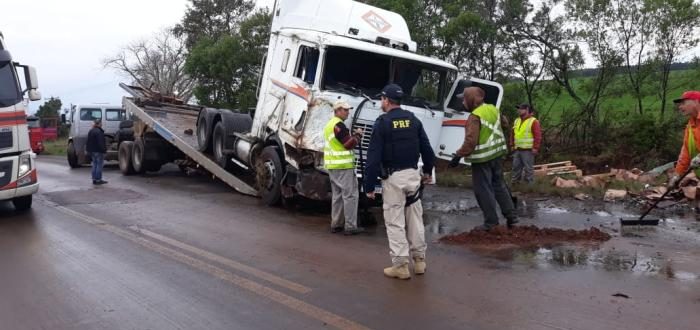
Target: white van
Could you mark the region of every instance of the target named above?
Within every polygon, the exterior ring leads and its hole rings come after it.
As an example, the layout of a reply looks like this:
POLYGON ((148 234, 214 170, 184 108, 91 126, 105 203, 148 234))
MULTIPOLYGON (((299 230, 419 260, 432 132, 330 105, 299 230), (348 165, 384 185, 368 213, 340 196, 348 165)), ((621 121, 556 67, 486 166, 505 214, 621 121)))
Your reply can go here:
MULTIPOLYGON (((107 146, 110 145, 119 129, 120 122, 126 119, 126 112, 120 105, 100 104, 87 104, 83 105, 72 105, 70 112, 66 118, 70 125, 70 131, 68 141, 67 156, 69 164, 73 169, 80 166, 91 162, 90 156, 85 151, 85 147, 88 133, 93 126, 95 119, 101 119, 107 146)), ((117 152, 108 150, 105 156, 106 161, 117 159, 117 152)))

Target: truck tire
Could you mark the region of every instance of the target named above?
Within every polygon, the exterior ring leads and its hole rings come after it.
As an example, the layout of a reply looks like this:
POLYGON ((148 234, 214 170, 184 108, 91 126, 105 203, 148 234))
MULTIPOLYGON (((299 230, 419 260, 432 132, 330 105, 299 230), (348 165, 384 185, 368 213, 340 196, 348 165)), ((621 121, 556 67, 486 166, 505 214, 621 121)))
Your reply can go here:
POLYGON ((123 175, 131 175, 135 173, 135 170, 133 166, 132 157, 133 152, 134 142, 130 141, 125 141, 120 143, 118 151, 118 161, 120 170, 123 175))
POLYGON ((230 156, 227 156, 224 151, 226 147, 225 141, 226 137, 224 126, 222 122, 218 122, 215 127, 213 131, 212 144, 212 151, 215 161, 222 167, 226 169, 230 168, 231 166, 230 156))
POLYGON ((28 195, 26 196, 16 197, 12 199, 12 202, 16 210, 16 211, 21 212, 25 211, 31 208, 32 204, 32 196, 34 195, 28 195))
POLYGON ((202 111, 199 118, 197 122, 196 131, 198 145, 197 149, 201 152, 207 152, 211 150, 211 135, 207 130, 207 126, 208 126, 206 118, 206 114, 202 111))
POLYGON ((283 168, 279 153, 279 148, 275 146, 269 146, 264 148, 260 156, 257 172, 258 183, 263 203, 269 206, 278 205, 281 200, 281 182, 283 175, 283 168))
POLYGON ((142 138, 139 138, 134 141, 132 152, 131 162, 134 169, 134 173, 138 174, 142 174, 146 171, 146 167, 144 163, 145 161, 145 146, 144 142, 142 138))
POLYGON ((73 168, 77 168, 81 166, 81 165, 78 160, 78 156, 74 146, 73 142, 69 142, 67 149, 67 159, 70 167, 73 168))

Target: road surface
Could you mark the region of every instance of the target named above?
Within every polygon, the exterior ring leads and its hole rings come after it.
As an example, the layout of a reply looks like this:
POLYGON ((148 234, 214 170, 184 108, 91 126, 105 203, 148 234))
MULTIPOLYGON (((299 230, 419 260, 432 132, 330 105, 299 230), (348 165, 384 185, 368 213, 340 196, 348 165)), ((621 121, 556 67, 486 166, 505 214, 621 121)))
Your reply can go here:
MULTIPOLYGON (((404 282, 383 277, 382 269, 389 265, 388 246, 382 222, 367 235, 350 237, 330 234, 328 216, 323 210, 287 210, 262 206, 257 199, 239 195, 226 186, 203 176, 188 177, 169 167, 155 175, 124 177, 114 165, 105 169, 106 186, 92 186, 88 167, 71 171, 62 157, 43 156, 37 159, 41 188, 29 213, 17 214, 10 203, 0 203, 0 329, 493 329, 697 329, 700 319, 699 244, 688 245, 696 250, 681 250, 677 237, 650 244, 618 238, 592 250, 547 250, 486 253, 436 242, 449 222, 466 228, 479 223, 479 212, 444 212, 430 205, 428 272, 404 282), (637 252, 642 248, 651 258, 634 260, 647 262, 653 269, 641 270, 637 265, 626 267, 625 255, 613 251, 637 252), (587 261, 570 262, 567 253, 584 254, 587 261)), ((550 211, 550 217, 565 217, 550 211)))

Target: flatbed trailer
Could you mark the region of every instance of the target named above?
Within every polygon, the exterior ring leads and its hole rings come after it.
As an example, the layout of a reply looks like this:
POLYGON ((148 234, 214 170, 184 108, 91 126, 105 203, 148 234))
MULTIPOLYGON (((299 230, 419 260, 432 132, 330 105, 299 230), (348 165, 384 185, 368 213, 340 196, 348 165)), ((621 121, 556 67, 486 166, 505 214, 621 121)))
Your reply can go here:
MULTIPOLYGON (((207 155, 198 150, 196 136, 192 133, 196 131, 198 114, 200 107, 188 105, 180 105, 163 102, 157 102, 146 96, 141 89, 121 84, 119 85, 133 96, 124 98, 122 103, 125 110, 130 114, 132 119, 136 118, 134 125, 135 138, 139 139, 141 135, 155 133, 175 148, 189 161, 196 163, 196 166, 202 168, 240 193, 253 196, 258 196, 258 191, 251 185, 235 174, 219 165, 207 155)), ((170 159, 160 159, 160 162, 165 163, 174 160, 177 156, 170 159)))

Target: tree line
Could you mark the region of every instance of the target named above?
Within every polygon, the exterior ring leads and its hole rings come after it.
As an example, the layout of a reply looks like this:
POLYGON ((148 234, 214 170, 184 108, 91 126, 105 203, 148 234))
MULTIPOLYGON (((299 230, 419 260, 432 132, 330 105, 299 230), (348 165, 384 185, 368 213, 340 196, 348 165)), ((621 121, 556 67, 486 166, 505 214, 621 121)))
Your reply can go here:
MULTIPOLYGON (((574 106, 566 111, 557 125, 557 138, 567 145, 585 144, 592 141, 605 124, 600 112, 602 102, 614 93, 611 84, 617 80, 635 97, 634 109, 626 109, 640 115, 652 114, 661 118, 667 113, 672 65, 689 59, 683 57, 699 42, 696 26, 700 26, 700 5, 691 0, 363 0, 363 2, 401 14, 405 19, 421 54, 436 57, 453 63, 466 75, 507 83, 515 95, 522 95, 525 101, 538 107, 538 95, 554 88, 574 100, 574 106), (591 77, 580 80, 580 71, 586 68, 595 68, 591 77), (662 100, 653 106, 644 103, 650 95, 662 100), (651 83, 655 88, 646 88, 651 83)), ((257 9, 252 0, 191 0, 180 23, 151 40, 140 41, 126 47, 117 55, 104 60, 104 64, 126 74, 136 83, 185 98, 192 96, 201 104, 209 106, 246 109, 255 105, 255 92, 260 65, 268 44, 271 15, 269 9, 257 9)))

